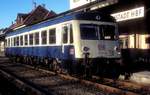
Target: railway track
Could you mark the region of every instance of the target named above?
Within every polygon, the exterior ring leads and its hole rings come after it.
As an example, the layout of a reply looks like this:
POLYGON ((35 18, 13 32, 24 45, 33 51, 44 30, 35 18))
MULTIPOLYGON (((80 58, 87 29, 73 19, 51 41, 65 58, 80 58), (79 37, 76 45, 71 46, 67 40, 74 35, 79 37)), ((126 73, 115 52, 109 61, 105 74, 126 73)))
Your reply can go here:
MULTIPOLYGON (((96 76, 92 76, 92 79, 88 80, 81 79, 81 80, 77 78, 69 76, 63 75, 64 74, 60 74, 58 75, 67 79, 70 79, 80 81, 80 82, 85 84, 94 85, 94 86, 107 92, 107 91, 112 93, 116 92, 119 93, 119 92, 125 95, 127 94, 128 95, 135 95, 133 94, 138 93, 140 95, 150 95, 150 86, 145 84, 140 84, 128 81, 116 80, 105 78, 101 78, 96 76)), ((47 70, 43 69, 39 69, 39 70, 51 73, 54 73, 47 70)), ((34 67, 28 66, 32 68, 34 67)))
POLYGON ((94 76, 93 75, 93 79, 91 81, 106 85, 118 88, 119 89, 120 89, 133 92, 135 93, 139 93, 141 95, 150 95, 150 86, 145 84, 140 84, 128 81, 116 80, 106 78, 102 78, 94 76))
POLYGON ((24 89, 30 92, 30 95, 34 95, 32 94, 35 93, 39 95, 94 95, 98 94, 99 95, 104 95, 102 91, 101 91, 96 88, 92 87, 88 87, 85 85, 84 85, 77 81, 71 80, 67 80, 57 75, 55 75, 48 73, 35 70, 31 68, 29 68, 20 64, 7 64, 2 65, 1 63, 0 69, 1 73, 5 74, 5 75, 13 77, 16 81, 18 85, 23 84, 20 88, 25 85, 27 86, 22 89, 24 89))
MULTIPOLYGON (((30 95, 33 95, 33 93, 39 95, 115 95, 113 94, 122 95, 150 95, 147 93, 140 93, 137 91, 143 91, 141 90, 137 90, 135 91, 127 89, 124 88, 126 87, 121 86, 122 82, 118 87, 116 83, 115 86, 110 85, 103 83, 94 82, 86 80, 76 78, 66 75, 60 74, 56 75, 55 73, 45 70, 41 69, 35 70, 34 67, 17 63, 14 64, 7 62, 7 59, 2 61, 2 59, 0 59, 0 72, 4 74, 8 78, 12 81, 13 80, 19 87, 25 91, 28 91, 30 95)), ((111 84, 115 81, 109 80, 106 82, 111 84)), ((136 88, 141 89, 142 85, 140 88, 139 86, 135 88, 138 89, 136 88)), ((144 89, 147 91, 147 90, 145 87, 144 89)), ((129 86, 127 87, 126 88, 130 87, 129 86)), ((135 87, 135 86, 133 87, 134 89, 135 87)), ((131 87, 131 84, 130 86, 131 87)))

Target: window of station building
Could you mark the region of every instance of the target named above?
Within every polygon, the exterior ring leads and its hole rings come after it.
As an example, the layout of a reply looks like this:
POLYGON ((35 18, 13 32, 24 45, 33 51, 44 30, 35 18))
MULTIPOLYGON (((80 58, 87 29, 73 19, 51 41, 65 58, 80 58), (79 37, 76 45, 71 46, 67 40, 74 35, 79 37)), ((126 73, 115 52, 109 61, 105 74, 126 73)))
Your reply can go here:
POLYGON ((22 47, 23 43, 23 36, 20 36, 20 44, 22 47))
POLYGON ((39 43, 39 32, 38 32, 36 33, 35 33, 34 37, 35 45, 38 45, 39 43))
POLYGON ((146 43, 149 44, 150 44, 150 37, 147 37, 146 39, 146 43))
POLYGON ((28 35, 25 35, 24 38, 24 45, 28 45, 28 35))
POLYGON ((128 38, 126 37, 122 37, 124 38, 120 38, 119 41, 119 46, 121 49, 125 49, 128 48, 128 38))
POLYGON ((29 45, 33 45, 33 34, 29 34, 29 45))
POLYGON ((45 30, 46 31, 42 31, 41 34, 41 38, 42 44, 47 44, 47 31, 45 30))
POLYGON ((55 44, 56 42, 56 29, 54 28, 55 29, 50 29, 49 32, 49 43, 51 44, 55 44))

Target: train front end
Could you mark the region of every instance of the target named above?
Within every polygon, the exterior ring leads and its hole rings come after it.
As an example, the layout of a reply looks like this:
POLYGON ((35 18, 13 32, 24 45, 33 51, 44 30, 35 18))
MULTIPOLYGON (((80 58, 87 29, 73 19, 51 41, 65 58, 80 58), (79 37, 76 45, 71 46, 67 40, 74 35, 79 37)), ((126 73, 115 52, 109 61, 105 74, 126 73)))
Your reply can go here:
POLYGON ((121 54, 119 46, 119 37, 117 26, 117 24, 109 18, 107 19, 106 15, 105 18, 105 19, 99 16, 95 15, 93 16, 89 16, 97 19, 95 20, 88 21, 86 20, 80 20, 76 22, 76 26, 78 26, 79 27, 74 29, 79 31, 75 33, 74 33, 77 39, 75 39, 75 57, 82 60, 83 58, 83 63, 86 67, 86 64, 90 64, 93 73, 94 72, 96 74, 105 76, 118 75, 116 76, 120 75, 115 73, 117 72, 121 62, 121 54), (88 57, 88 61, 85 61, 86 57, 88 57), (88 56, 85 55, 87 54, 88 56), (90 63, 85 63, 88 62, 90 63))
POLYGON ((108 59, 116 59, 120 58, 120 51, 119 47, 118 36, 117 29, 115 24, 107 24, 109 23, 102 24, 98 24, 94 23, 96 24, 80 24, 81 41, 81 48, 82 52, 89 52, 90 56, 88 57, 92 58, 96 58, 101 59, 99 58, 108 59), (87 47, 87 51, 86 49, 87 47))

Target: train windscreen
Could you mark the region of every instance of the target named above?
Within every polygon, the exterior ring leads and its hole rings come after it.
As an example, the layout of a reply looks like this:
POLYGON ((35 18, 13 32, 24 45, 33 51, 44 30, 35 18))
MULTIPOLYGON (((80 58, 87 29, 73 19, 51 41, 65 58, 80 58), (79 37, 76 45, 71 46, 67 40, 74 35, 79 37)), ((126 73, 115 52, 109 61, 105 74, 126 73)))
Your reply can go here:
POLYGON ((86 40, 115 40, 117 37, 115 31, 115 26, 109 25, 103 25, 89 24, 80 24, 81 39, 86 40))
POLYGON ((99 39, 98 34, 98 30, 99 32, 98 27, 97 25, 85 24, 80 24, 80 25, 81 39, 88 40, 86 39, 91 40, 98 40, 99 39))
POLYGON ((115 26, 109 25, 100 25, 99 31, 100 35, 100 39, 103 40, 115 40, 116 39, 115 30, 115 26))

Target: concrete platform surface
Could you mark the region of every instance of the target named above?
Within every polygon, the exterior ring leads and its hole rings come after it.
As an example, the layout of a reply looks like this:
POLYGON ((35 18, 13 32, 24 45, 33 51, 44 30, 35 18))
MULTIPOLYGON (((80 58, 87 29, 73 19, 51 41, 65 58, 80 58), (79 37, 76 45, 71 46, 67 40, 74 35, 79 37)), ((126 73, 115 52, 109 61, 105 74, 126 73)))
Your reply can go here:
POLYGON ((133 74, 130 79, 132 81, 139 83, 146 84, 150 85, 150 71, 143 71, 141 72, 133 73, 133 74))

